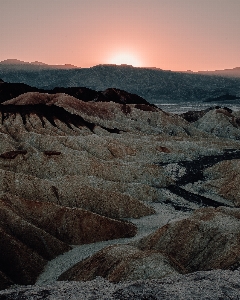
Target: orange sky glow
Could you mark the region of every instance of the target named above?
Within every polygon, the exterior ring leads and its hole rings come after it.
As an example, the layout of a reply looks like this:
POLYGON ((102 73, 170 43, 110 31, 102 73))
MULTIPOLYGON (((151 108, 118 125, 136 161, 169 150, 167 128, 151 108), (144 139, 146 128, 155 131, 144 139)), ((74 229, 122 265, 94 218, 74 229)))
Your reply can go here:
POLYGON ((212 70, 239 67, 240 33, 240 0, 234 0, 118 0, 84 0, 0 0, 1 4, 0 17, 0 61, 14 58, 29 62, 38 61, 50 64, 71 64, 81 67, 89 67, 99 64, 131 64, 137 67, 155 67, 167 70, 191 70, 195 71, 204 70, 212 70))

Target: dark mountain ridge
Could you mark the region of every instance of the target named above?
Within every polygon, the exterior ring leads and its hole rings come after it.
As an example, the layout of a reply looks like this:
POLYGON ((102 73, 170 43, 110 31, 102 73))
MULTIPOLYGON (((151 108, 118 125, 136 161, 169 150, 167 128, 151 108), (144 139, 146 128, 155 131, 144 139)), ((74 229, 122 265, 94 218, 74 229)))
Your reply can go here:
POLYGON ((122 65, 118 66, 114 65, 100 65, 89 68, 65 69, 49 69, 27 70, 20 67, 17 69, 7 69, 2 65, 0 65, 0 78, 7 82, 21 82, 42 89, 50 90, 56 87, 86 87, 95 90, 102 91, 110 87, 124 90, 130 93, 136 94, 142 97, 151 103, 181 102, 192 101, 201 101, 211 97, 218 97, 227 93, 240 97, 240 78, 225 78, 221 76, 213 76, 190 73, 176 72, 150 68, 138 68, 122 65))
POLYGON ((240 67, 236 67, 232 69, 217 70, 213 71, 201 71, 197 72, 197 73, 205 75, 212 75, 228 77, 240 77, 240 67))
POLYGON ((33 62, 27 62, 16 59, 8 59, 0 62, 0 67, 7 70, 27 70, 31 71, 45 69, 68 69, 77 68, 79 67, 70 64, 58 65, 48 65, 48 64, 37 61, 33 62))
POLYGON ((108 88, 103 91, 96 91, 88 88, 82 87, 70 87, 66 88, 62 87, 56 87, 50 90, 41 89, 34 87, 28 85, 23 83, 9 83, 5 82, 0 78, 0 103, 4 102, 25 93, 32 92, 47 93, 49 94, 64 93, 86 102, 90 101, 101 102, 109 102, 111 101, 116 103, 125 104, 134 104, 151 106, 155 107, 155 105, 151 104, 141 97, 135 94, 129 93, 123 90, 115 88, 108 88))

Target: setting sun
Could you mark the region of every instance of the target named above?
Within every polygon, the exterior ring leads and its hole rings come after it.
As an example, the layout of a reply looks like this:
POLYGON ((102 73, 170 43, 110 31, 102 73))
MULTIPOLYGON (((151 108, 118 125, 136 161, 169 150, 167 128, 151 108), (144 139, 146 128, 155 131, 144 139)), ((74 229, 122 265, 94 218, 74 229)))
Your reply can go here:
POLYGON ((135 67, 139 67, 141 66, 141 62, 139 60, 135 55, 128 53, 124 52, 126 53, 118 53, 112 56, 109 61, 110 64, 114 64, 119 65, 124 64, 131 65, 135 67))

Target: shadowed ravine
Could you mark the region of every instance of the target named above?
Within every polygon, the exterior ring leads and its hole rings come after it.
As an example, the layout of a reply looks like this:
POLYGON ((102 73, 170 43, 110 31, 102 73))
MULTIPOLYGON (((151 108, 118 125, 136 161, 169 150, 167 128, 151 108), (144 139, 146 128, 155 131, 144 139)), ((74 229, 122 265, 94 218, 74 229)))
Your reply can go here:
POLYGON ((146 216, 139 219, 127 219, 136 225, 138 229, 137 236, 130 238, 124 238, 100 242, 92 244, 87 244, 73 247, 73 249, 66 253, 57 257, 48 263, 43 273, 39 277, 36 283, 38 285, 50 284, 56 281, 59 276, 65 271, 74 265, 78 262, 92 255, 103 248, 110 245, 117 244, 124 244, 141 239, 143 237, 148 235, 156 230, 160 227, 174 220, 186 218, 190 215, 192 211, 185 212, 181 211, 176 211, 171 205, 167 205, 160 203, 152 203, 151 206, 155 209, 156 213, 155 215, 146 216))
MULTIPOLYGON (((80 116, 70 113, 63 108, 55 105, 47 106, 43 104, 25 105, 0 105, 0 110, 2 117, 2 124, 4 124, 4 121, 8 119, 12 115, 16 117, 17 114, 20 114, 23 124, 26 125, 26 118, 32 115, 36 115, 40 119, 43 129, 45 125, 44 117, 52 126, 57 127, 55 120, 58 120, 63 123, 69 128, 72 129, 72 126, 79 128, 82 127, 86 127, 92 132, 96 125, 96 124, 89 122, 85 120, 80 116)), ((119 130, 115 129, 105 128, 107 127, 99 126, 102 128, 112 133, 119 133, 119 130)))
MULTIPOLYGON (((195 182, 204 180, 203 172, 205 168, 211 167, 216 164, 223 161, 235 159, 240 159, 240 151, 237 149, 227 149, 222 154, 199 157, 198 159, 190 161, 182 161, 177 164, 181 167, 185 169, 185 174, 178 178, 176 184, 168 186, 167 189, 173 193, 189 201, 197 203, 204 206, 210 206, 217 207, 221 205, 228 206, 233 206, 222 202, 216 201, 208 197, 187 191, 183 186, 189 183, 193 183, 195 182)), ((166 163, 159 163, 158 165, 162 166, 166 166, 166 163)))
POLYGON ((240 214, 238 197, 240 154, 238 115, 223 109, 213 109, 207 112, 198 123, 192 124, 177 115, 166 113, 148 104, 138 103, 124 92, 113 89, 108 91, 109 101, 83 101, 66 94, 26 93, 0 105, 1 148, 0 157, 2 178, 0 182, 1 194, 2 233, 10 245, 5 249, 2 241, 2 273, 13 279, 6 284, 51 284, 57 280, 70 281, 92 280, 97 276, 102 276, 112 282, 141 279, 160 278, 169 274, 230 267, 238 261, 238 257, 233 259, 231 254, 236 252, 232 241, 238 240, 240 214), (14 241, 20 252, 26 245, 26 251, 17 255, 12 245, 14 241), (39 243, 39 236, 44 236, 48 244, 39 243), (224 249, 233 251, 225 258, 224 249), (50 256, 47 249, 59 251, 50 256), (36 258, 28 263, 34 250, 36 258), (21 281, 23 270, 27 281, 21 281), (9 253, 17 259, 13 264, 9 253), (35 273, 28 276, 30 266, 35 273), (228 234, 228 230, 235 236, 233 240, 228 234), (20 272, 15 271, 18 262, 20 272), (211 128, 209 121, 215 120, 211 128), (36 260, 40 266, 36 270, 36 260))
MULTIPOLYGON (((128 219, 138 227, 138 232, 136 236, 132 238, 123 238, 114 240, 104 241, 92 244, 87 244, 79 246, 75 246, 74 249, 64 254, 57 257, 48 263, 43 273, 39 277, 36 284, 40 285, 45 284, 50 284, 55 281, 65 271, 77 263, 94 254, 98 251, 107 246, 115 244, 124 244, 141 239, 144 236, 146 236, 161 227, 175 219, 180 219, 185 218, 191 214, 193 210, 189 209, 184 211, 183 207, 175 207, 172 203, 169 205, 161 203, 152 203, 151 206, 156 210, 156 214, 138 219, 128 219)), ((185 174, 177 180, 177 184, 166 187, 169 191, 191 202, 197 203, 199 207, 204 206, 211 206, 215 207, 222 206, 228 206, 227 204, 219 202, 203 196, 195 194, 184 189, 181 185, 194 182, 199 180, 203 180, 203 172, 205 168, 210 167, 219 162, 233 159, 240 158, 240 150, 230 149, 219 155, 201 157, 198 159, 191 161, 183 161, 178 164, 186 169, 185 174)))

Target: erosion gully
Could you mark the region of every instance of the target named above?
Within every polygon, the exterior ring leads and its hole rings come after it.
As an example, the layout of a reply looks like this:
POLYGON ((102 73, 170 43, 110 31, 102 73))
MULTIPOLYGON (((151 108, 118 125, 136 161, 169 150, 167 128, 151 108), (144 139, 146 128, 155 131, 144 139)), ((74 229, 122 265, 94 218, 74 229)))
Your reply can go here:
MULTIPOLYGON (((189 183, 193 183, 199 181, 204 180, 203 171, 207 168, 212 166, 219 162, 229 160, 236 159, 240 159, 240 150, 236 149, 227 149, 222 153, 217 155, 201 156, 194 160, 188 161, 182 161, 178 162, 178 166, 185 168, 185 174, 176 180, 176 183, 167 187, 168 190, 177 195, 189 201, 194 202, 200 204, 204 206, 210 206, 217 207, 221 205, 229 206, 227 205, 211 199, 207 197, 190 192, 181 187, 181 186, 189 183)), ((158 163, 158 165, 163 166, 169 163, 158 163)))
MULTIPOLYGON (((180 219, 187 218, 192 212, 192 210, 184 210, 182 206, 175 207, 175 203, 164 203, 151 203, 150 205, 155 209, 156 213, 155 215, 148 216, 137 219, 127 219, 137 226, 138 232, 136 236, 132 238, 123 238, 114 240, 104 241, 92 244, 73 246, 73 249, 66 253, 57 257, 48 263, 43 273, 39 277, 36 283, 38 285, 50 284, 55 281, 65 271, 80 261, 92 255, 103 248, 110 245, 128 243, 141 238, 146 235, 147 235, 166 224, 180 219)), ((212 206, 216 207, 224 204, 203 196, 195 194, 185 190, 181 186, 186 184, 195 182, 199 180, 203 180, 203 173, 204 169, 212 166, 217 163, 225 160, 240 159, 240 150, 232 149, 227 149, 220 155, 203 156, 191 161, 184 161, 178 162, 178 165, 185 168, 186 170, 184 175, 177 179, 176 184, 168 186, 167 188, 171 193, 181 197, 188 201, 196 203, 199 207, 204 206, 212 206)), ((162 166, 170 164, 168 163, 157 163, 162 166)))

